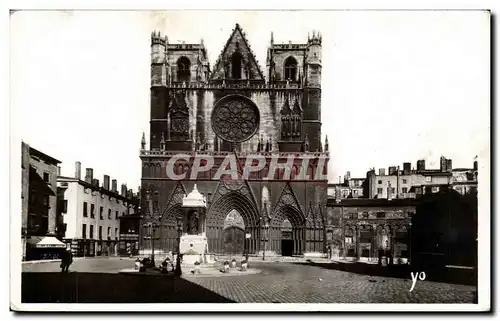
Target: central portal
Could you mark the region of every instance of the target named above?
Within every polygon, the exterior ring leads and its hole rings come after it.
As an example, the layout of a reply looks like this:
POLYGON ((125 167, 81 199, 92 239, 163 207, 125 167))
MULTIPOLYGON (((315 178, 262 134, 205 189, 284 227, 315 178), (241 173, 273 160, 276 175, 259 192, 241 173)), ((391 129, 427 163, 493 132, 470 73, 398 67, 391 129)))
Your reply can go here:
POLYGON ((282 256, 292 256, 294 251, 294 244, 292 234, 292 226, 289 220, 285 219, 282 224, 281 231, 281 252, 282 256))
POLYGON ((237 255, 244 254, 245 244, 245 227, 243 219, 239 212, 234 209, 229 212, 224 221, 223 235, 224 249, 224 253, 232 255, 237 255))

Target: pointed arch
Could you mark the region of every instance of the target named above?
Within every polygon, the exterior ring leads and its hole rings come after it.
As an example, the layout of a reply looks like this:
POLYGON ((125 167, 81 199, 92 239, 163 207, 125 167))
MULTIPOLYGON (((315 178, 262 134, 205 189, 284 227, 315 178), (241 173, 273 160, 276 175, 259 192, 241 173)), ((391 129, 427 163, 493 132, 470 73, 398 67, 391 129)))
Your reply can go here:
POLYGON ((305 219, 304 212, 298 201, 296 196, 289 182, 287 182, 282 190, 277 202, 274 208, 273 213, 275 213, 282 207, 290 206, 290 207, 295 209, 302 218, 303 222, 305 219))
POLYGON ((167 218, 173 212, 170 209, 177 206, 179 207, 182 205, 182 201, 183 197, 187 195, 186 190, 184 186, 181 181, 178 181, 173 191, 172 192, 168 201, 161 216, 163 220, 163 218, 167 218))
POLYGON ((254 253, 259 249, 260 231, 260 221, 259 210, 252 191, 246 181, 219 181, 211 202, 207 211, 207 235, 209 251, 213 253, 223 253, 228 248, 224 244, 225 235, 224 232, 224 222, 228 214, 235 210, 242 216, 244 228, 246 233, 250 233, 251 237, 247 245, 250 253, 254 253))
POLYGON ((238 51, 237 51, 232 54, 231 59, 231 78, 236 79, 241 79, 242 77, 243 57, 243 55, 238 51))
POLYGON ((191 81, 190 80, 191 74, 190 68, 191 70, 191 64, 190 60, 186 57, 185 56, 181 56, 177 61, 177 81, 182 82, 186 81, 187 82, 191 81))
POLYGON ((298 72, 297 73, 298 65, 297 61, 293 56, 289 56, 289 57, 285 59, 284 66, 284 79, 287 80, 292 81, 296 81, 298 72))

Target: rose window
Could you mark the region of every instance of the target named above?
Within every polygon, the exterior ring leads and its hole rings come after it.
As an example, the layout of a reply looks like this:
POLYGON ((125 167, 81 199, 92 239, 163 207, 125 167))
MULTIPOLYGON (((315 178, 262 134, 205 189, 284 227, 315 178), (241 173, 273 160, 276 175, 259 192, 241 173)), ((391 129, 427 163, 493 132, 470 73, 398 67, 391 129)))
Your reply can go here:
POLYGON ((212 113, 212 127, 215 133, 224 140, 232 142, 240 142, 248 140, 257 132, 259 124, 259 112, 257 107, 251 100, 244 96, 238 95, 231 95, 223 98, 217 102, 212 113))

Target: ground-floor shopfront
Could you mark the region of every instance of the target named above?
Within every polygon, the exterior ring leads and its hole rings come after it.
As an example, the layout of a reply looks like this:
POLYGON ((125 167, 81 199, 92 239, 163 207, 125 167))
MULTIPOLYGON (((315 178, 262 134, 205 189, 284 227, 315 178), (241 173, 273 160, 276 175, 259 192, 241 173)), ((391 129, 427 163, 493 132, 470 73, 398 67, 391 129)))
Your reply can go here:
POLYGON ((72 253, 74 257, 84 257, 107 256, 117 256, 118 254, 119 240, 101 240, 79 239, 65 239, 64 242, 70 245, 72 253))
POLYGON ((23 260, 29 261, 34 260, 60 259, 67 246, 53 235, 27 235, 22 237, 23 245, 23 260))
POLYGON ((366 262, 378 262, 385 257, 388 263, 399 264, 407 264, 409 256, 409 225, 376 225, 352 224, 344 226, 344 239, 343 250, 341 256, 343 259, 366 262))
POLYGON ((139 234, 121 234, 120 237, 119 245, 118 250, 118 255, 121 256, 134 256, 139 254, 139 234))

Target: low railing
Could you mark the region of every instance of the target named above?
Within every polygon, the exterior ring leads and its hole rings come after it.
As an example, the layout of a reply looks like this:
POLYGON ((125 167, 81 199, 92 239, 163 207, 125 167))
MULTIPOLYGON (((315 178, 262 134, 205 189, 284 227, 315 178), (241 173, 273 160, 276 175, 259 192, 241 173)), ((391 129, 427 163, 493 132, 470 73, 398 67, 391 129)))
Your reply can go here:
MULTIPOLYGON (((208 155, 216 157, 224 157, 228 155, 234 154, 234 152, 220 151, 179 151, 157 150, 140 150, 140 156, 146 157, 157 156, 165 157, 169 157, 180 154, 197 155, 201 156, 204 155, 208 155)), ((329 152, 299 152, 301 153, 293 152, 238 152, 235 154, 239 157, 253 156, 255 155, 280 157, 295 156, 301 158, 305 156, 312 157, 327 157, 329 154, 329 152)))
POLYGON ((200 83, 180 82, 165 84, 167 85, 153 83, 152 86, 164 86, 168 88, 181 89, 202 89, 213 90, 236 89, 264 90, 293 90, 300 89, 301 85, 295 82, 283 83, 252 83, 251 81, 247 82, 227 83, 223 81, 220 83, 200 83))

